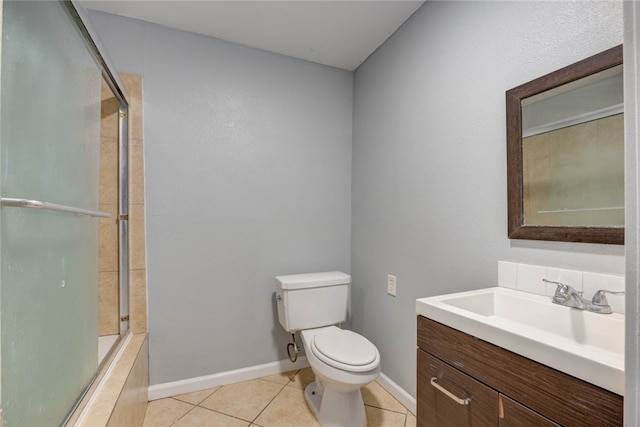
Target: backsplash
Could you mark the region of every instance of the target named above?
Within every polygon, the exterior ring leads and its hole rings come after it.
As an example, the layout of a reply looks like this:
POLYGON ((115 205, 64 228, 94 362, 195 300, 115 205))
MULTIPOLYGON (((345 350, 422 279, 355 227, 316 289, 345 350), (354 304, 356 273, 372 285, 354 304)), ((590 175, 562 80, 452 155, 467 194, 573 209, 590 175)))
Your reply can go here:
MULTIPOLYGON (((549 296, 553 296, 557 285, 545 283, 542 279, 560 282, 571 286, 577 290, 583 292, 583 297, 590 300, 597 290, 625 291, 625 278, 622 276, 563 269, 504 261, 498 261, 498 286, 515 289, 526 292, 549 296)), ((613 312, 625 314, 625 296, 606 295, 613 312)))

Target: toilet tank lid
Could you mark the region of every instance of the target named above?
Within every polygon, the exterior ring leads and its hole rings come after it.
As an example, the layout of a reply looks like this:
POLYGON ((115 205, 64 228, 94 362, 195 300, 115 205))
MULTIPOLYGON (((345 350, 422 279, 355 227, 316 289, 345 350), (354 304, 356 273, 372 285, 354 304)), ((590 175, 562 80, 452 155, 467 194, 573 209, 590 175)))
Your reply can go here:
POLYGON ((349 284, 351 280, 350 275, 337 271, 332 272, 327 272, 286 275, 276 276, 277 286, 282 289, 289 290, 338 285, 349 284))

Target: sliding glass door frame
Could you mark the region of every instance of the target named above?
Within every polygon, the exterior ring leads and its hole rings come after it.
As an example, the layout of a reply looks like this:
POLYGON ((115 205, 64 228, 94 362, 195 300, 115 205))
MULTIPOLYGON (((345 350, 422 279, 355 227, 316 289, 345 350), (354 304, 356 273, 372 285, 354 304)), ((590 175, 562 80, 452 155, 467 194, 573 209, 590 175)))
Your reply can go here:
POLYGON ((64 1, 75 20, 78 27, 83 34, 87 45, 101 65, 103 79, 114 95, 119 105, 119 210, 118 214, 119 242, 119 282, 120 320, 120 334, 124 334, 129 328, 129 232, 129 107, 124 86, 103 46, 84 9, 77 0, 64 1))

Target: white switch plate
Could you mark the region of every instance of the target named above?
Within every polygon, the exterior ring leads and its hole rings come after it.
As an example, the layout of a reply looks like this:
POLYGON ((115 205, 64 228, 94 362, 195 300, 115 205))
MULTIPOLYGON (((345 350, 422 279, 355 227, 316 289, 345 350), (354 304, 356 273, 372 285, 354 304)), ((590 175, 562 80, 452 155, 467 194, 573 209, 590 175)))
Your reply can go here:
POLYGON ((387 278, 387 293, 392 296, 396 297, 397 285, 397 281, 396 276, 392 275, 388 275, 387 278))

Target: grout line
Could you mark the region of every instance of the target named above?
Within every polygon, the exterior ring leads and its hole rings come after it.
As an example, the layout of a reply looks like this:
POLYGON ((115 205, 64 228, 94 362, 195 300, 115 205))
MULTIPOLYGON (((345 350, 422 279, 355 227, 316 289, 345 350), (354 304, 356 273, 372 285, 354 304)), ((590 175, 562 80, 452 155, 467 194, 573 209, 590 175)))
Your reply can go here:
MULTIPOLYGON (((268 407, 282 392, 285 389, 286 385, 283 385, 280 391, 270 400, 256 416, 250 423, 253 424, 257 419, 268 407)), ((265 381, 269 382, 266 380, 265 380, 265 381)))
MULTIPOLYGON (((217 389, 213 391, 209 394, 203 399, 199 402, 194 404, 195 403, 188 402, 177 398, 178 395, 174 396, 170 396, 169 398, 185 403, 197 406, 201 406, 199 405, 210 397, 216 392, 223 387, 221 386, 218 387, 213 387, 217 389)), ((192 394, 190 393, 184 393, 187 394, 192 394)), ((194 393, 198 393, 196 392, 191 392, 194 393)))
MULTIPOLYGON (((249 422, 251 426, 253 423, 260 415, 273 401, 284 389, 285 385, 266 380, 263 380, 269 383, 282 386, 281 390, 272 398, 258 414, 252 421, 240 418, 236 416, 223 412, 211 409, 200 405, 201 404, 193 405, 203 409, 221 414, 245 422, 249 422)), ((202 403, 210 397, 225 386, 220 386, 208 396, 199 403, 202 403)), ((187 401, 182 403, 188 403, 187 401)))
POLYGON ((223 386, 219 386, 214 388, 216 389, 204 399, 200 402, 199 401, 198 406, 203 402, 213 395, 214 394, 223 388, 223 386))
MULTIPOLYGON (((172 426, 176 424, 176 423, 190 412, 194 410, 196 407, 210 411, 214 412, 230 417, 246 422, 251 422, 246 420, 236 417, 232 415, 217 411, 199 405, 206 400, 216 392, 223 387, 220 386, 210 394, 197 404, 193 404, 189 402, 181 401, 183 400, 178 399, 174 396, 169 397, 169 399, 190 405, 193 407, 190 409, 173 423, 170 425, 172 426)), ((145 416, 146 418, 146 411, 145 416)))
MULTIPOLYGON (((268 377, 257 378, 260 380, 266 381, 274 384, 288 386, 293 380, 293 378, 303 369, 297 369, 296 371, 295 369, 295 374, 293 374, 291 378, 289 378, 287 383, 285 384, 283 384, 279 382, 273 381, 266 379, 268 377)), ((292 372, 294 371, 290 371, 288 372, 292 372)))
POLYGON ((378 406, 367 404, 364 405, 367 406, 374 408, 383 410, 394 413, 402 414, 406 415, 408 411, 409 412, 407 408, 405 408, 405 412, 401 412, 391 409, 385 408, 378 406))
POLYGON ((235 416, 219 411, 204 407, 197 405, 195 405, 199 408, 216 413, 232 418, 245 422, 247 422, 251 424, 252 422, 245 419, 240 418, 236 416, 235 416))
MULTIPOLYGON (((179 420, 183 418, 197 406, 189 404, 193 407, 190 409, 184 414, 171 424, 170 425, 169 427, 170 427, 176 424, 179 420)), ((188 402, 184 402, 182 403, 186 403, 188 402)), ((173 399, 176 400, 178 399, 173 399)))
POLYGON ((299 370, 296 370, 295 374, 292 375, 289 379, 289 380, 285 386, 285 387, 292 383, 294 378, 300 373, 302 369, 297 369, 299 370))

